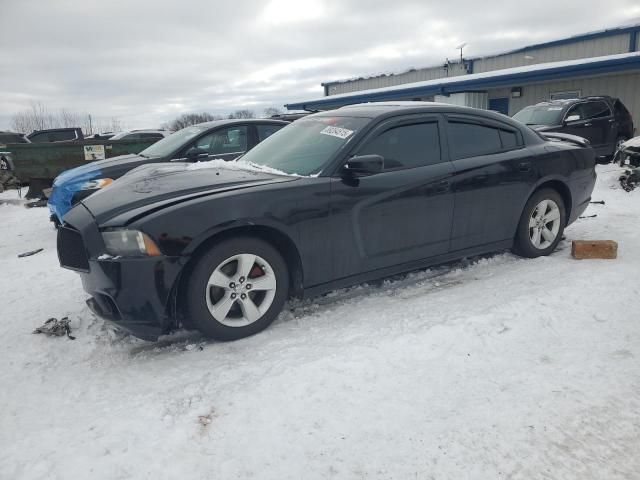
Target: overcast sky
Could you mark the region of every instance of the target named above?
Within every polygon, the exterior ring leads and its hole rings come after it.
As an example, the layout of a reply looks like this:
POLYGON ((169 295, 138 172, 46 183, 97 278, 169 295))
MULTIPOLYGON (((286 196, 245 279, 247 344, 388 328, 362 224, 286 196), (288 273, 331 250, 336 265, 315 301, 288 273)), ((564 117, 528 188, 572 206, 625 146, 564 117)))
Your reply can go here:
POLYGON ((118 117, 130 128, 156 127, 183 112, 225 113, 245 107, 260 113, 266 107, 322 96, 321 82, 379 72, 435 64, 458 55, 454 47, 466 41, 465 56, 483 55, 602 28, 615 26, 640 17, 639 0, 596 0, 568 1, 548 0, 495 2, 470 0, 427 1, 398 0, 338 1, 306 0, 245 1, 241 0, 122 1, 112 0, 0 0, 0 128, 9 128, 11 115, 38 100, 53 111, 61 108, 90 113, 100 118, 118 117))

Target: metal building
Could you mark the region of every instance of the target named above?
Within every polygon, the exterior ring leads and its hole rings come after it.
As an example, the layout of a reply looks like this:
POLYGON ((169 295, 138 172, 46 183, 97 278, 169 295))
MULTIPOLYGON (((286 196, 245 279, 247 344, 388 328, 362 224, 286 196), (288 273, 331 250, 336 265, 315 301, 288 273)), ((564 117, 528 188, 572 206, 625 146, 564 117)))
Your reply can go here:
POLYGON ((289 110, 323 110, 360 102, 396 100, 417 100, 438 101, 489 109, 512 115, 525 106, 556 98, 571 98, 594 95, 608 95, 620 98, 632 113, 635 125, 640 125, 640 23, 529 46, 497 55, 465 59, 452 63, 410 70, 405 72, 339 80, 323 83, 325 97, 286 105, 289 110))

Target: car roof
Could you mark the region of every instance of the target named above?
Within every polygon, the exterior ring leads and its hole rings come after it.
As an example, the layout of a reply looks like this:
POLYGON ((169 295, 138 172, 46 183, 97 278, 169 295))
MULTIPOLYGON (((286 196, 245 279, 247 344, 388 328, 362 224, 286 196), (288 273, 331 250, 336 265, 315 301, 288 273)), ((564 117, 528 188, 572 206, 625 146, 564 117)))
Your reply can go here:
POLYGON ((585 97, 580 97, 568 99, 558 99, 539 102, 531 106, 561 106, 563 107, 572 105, 576 103, 585 101, 586 100, 602 100, 612 102, 616 100, 615 98, 608 96, 587 96, 585 97))
POLYGON ((399 114, 422 113, 432 113, 465 114, 479 116, 489 119, 511 124, 512 120, 508 117, 499 113, 487 110, 436 102, 414 101, 397 101, 395 102, 374 102, 344 106, 338 109, 326 111, 314 114, 313 116, 348 116, 370 118, 376 118, 384 116, 394 116, 399 114))
POLYGON ((266 119, 229 119, 215 120, 207 122, 200 123, 192 126, 211 128, 221 126, 231 125, 236 124, 260 124, 262 123, 288 125, 290 122, 279 120, 264 118, 266 119))

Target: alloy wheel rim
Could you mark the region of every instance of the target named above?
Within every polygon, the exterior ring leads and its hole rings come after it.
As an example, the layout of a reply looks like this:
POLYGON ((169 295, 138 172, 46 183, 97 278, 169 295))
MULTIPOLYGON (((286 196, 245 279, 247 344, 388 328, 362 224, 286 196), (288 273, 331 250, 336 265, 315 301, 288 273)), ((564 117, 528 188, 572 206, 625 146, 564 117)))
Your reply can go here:
POLYGON ((551 246, 556 239, 560 229, 560 223, 561 219, 560 210, 557 204, 553 200, 545 199, 540 202, 533 210, 529 222, 529 230, 530 240, 533 246, 538 249, 543 250, 551 246))
POLYGON ((247 253, 242 253, 228 258, 219 264, 214 270, 207 283, 205 294, 208 309, 214 319, 224 325, 232 327, 240 327, 249 325, 259 320, 269 309, 275 296, 277 284, 275 274, 270 264, 260 256, 247 253))

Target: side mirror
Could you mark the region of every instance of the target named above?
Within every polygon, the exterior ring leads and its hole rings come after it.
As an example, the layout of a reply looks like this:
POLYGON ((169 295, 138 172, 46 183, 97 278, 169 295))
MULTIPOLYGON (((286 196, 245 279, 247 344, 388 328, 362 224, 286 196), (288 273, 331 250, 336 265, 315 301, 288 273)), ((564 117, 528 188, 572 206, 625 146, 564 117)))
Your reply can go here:
POLYGON ((343 167, 343 172, 356 176, 373 175, 382 172, 384 168, 384 158, 379 155, 371 154, 373 155, 352 156, 343 167))
POLYGON ((186 159, 190 161, 196 161, 201 158, 207 157, 208 155, 207 151, 203 149, 197 147, 193 147, 188 150, 185 154, 186 159))
POLYGON ((570 115, 565 119, 565 123, 568 123, 577 121, 581 120, 581 119, 580 115, 574 114, 575 115, 570 115))

